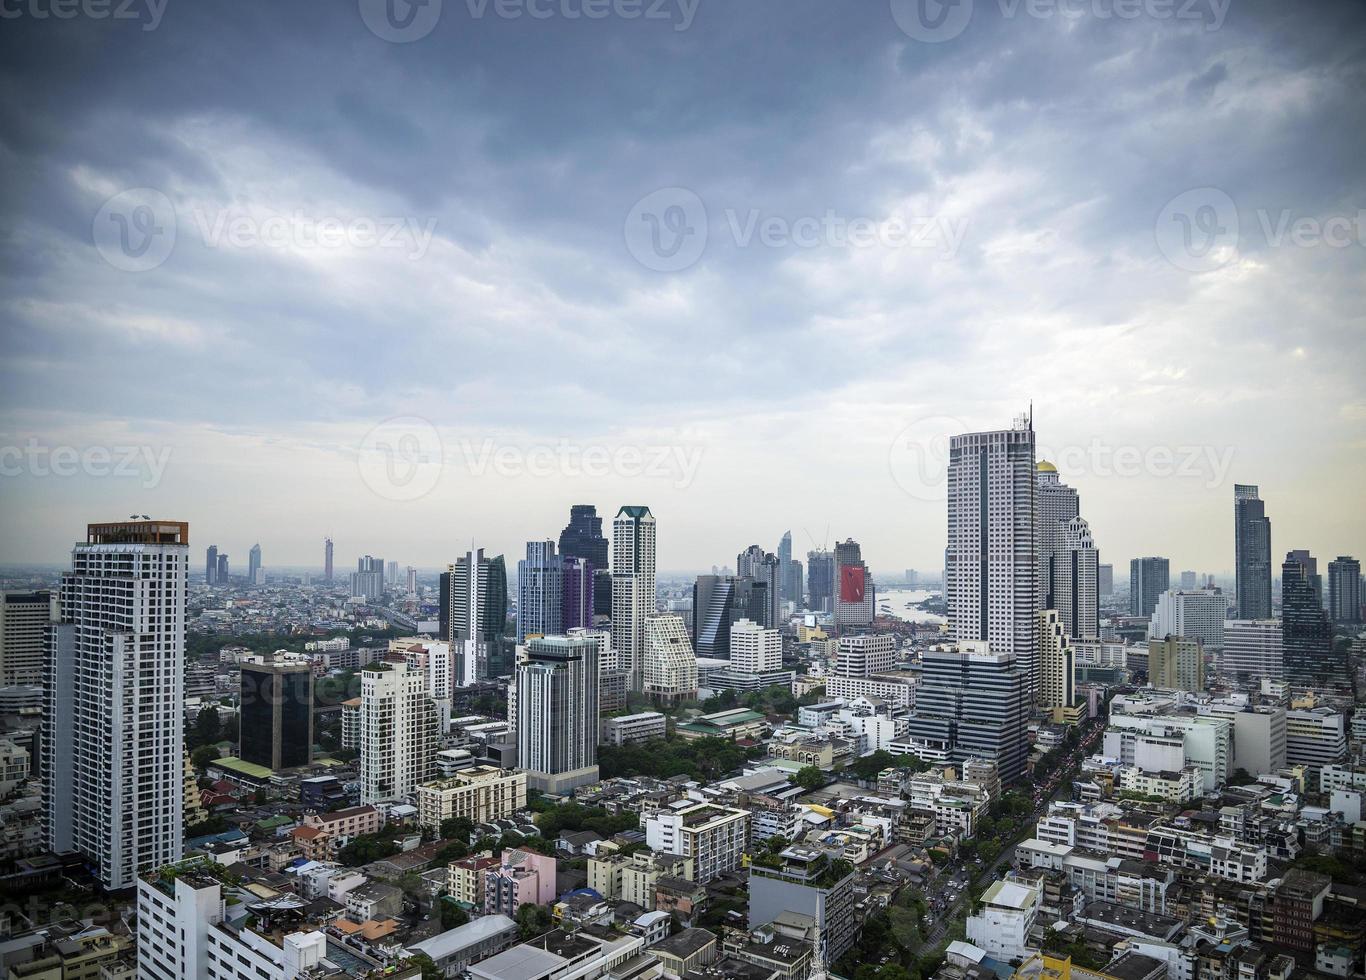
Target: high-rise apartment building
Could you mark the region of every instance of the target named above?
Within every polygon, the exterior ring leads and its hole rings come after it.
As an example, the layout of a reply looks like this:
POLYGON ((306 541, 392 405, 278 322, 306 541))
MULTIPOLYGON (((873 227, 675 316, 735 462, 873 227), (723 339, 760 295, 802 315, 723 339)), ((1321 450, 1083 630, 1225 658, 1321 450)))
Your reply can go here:
POLYGON ((1088 524, 1083 518, 1077 517, 1070 520, 1064 529, 1061 547, 1050 557, 1049 565, 1052 587, 1051 604, 1048 608, 1056 609, 1063 627, 1071 639, 1097 639, 1099 635, 1099 567, 1098 556, 1088 524))
POLYGON ((1160 639, 1170 636, 1200 641, 1207 649, 1218 650, 1223 649, 1227 599, 1219 587, 1191 590, 1167 590, 1159 596, 1148 629, 1148 639, 1160 639))
POLYGON ((1270 521, 1265 512, 1265 503, 1259 498, 1259 488, 1255 485, 1234 484, 1235 520, 1235 561, 1237 618, 1245 620, 1268 619, 1272 614, 1272 561, 1270 521))
POLYGON ((1114 564, 1104 563, 1098 565, 1098 592, 1101 597, 1108 597, 1114 595, 1114 564))
POLYGON ((1285 679, 1295 685, 1336 687, 1350 684, 1346 651, 1334 657, 1332 628, 1322 602, 1321 592, 1315 589, 1313 569, 1303 559, 1304 552, 1290 552, 1282 566, 1282 655, 1285 679))
POLYGON ((1131 559, 1129 587, 1130 596, 1129 611, 1132 616, 1152 616, 1159 596, 1170 588, 1170 559, 1159 557, 1144 557, 1131 559))
POLYGON ((834 569, 835 583, 834 612, 836 626, 840 628, 851 627, 856 628, 872 626, 876 604, 876 590, 866 563, 862 560, 860 544, 852 539, 837 543, 834 552, 834 569))
POLYGON ((518 562, 517 583, 518 590, 517 621, 517 643, 524 644, 528 635, 559 635, 564 632, 563 615, 563 567, 554 540, 527 541, 526 557, 518 562))
POLYGON ((428 692, 427 679, 422 672, 410 668, 406 663, 380 661, 362 667, 359 730, 361 802, 366 804, 389 800, 400 800, 413 794, 419 784, 431 780, 434 774, 438 718, 435 704, 428 692))
POLYGON ((778 556, 765 552, 758 544, 750 546, 737 556, 737 577, 752 580, 761 584, 764 590, 764 607, 761 619, 756 620, 766 627, 778 627, 780 623, 782 576, 782 565, 778 556))
POLYGON ((742 619, 729 626, 729 645, 731 670, 755 674, 780 670, 782 666, 782 635, 777 629, 766 628, 748 619, 742 619))
POLYGON ((1037 612, 1039 674, 1036 685, 1038 708, 1056 712, 1072 707, 1075 702, 1075 654, 1070 635, 1063 624, 1057 611, 1049 609, 1037 612))
POLYGON ((213 585, 217 583, 218 560, 218 549, 216 545, 210 545, 206 550, 205 575, 205 580, 207 585, 213 585))
POLYGON ((441 627, 453 653, 456 684, 463 687, 484 680, 497 673, 493 668, 500 654, 507 613, 507 582, 504 557, 486 558, 482 549, 474 549, 460 557, 439 579, 439 598, 441 627))
POLYGON ((807 557, 807 604, 810 609, 820 612, 833 612, 835 574, 834 553, 823 549, 809 551, 807 557))
POLYGON ((580 558, 591 564, 594 581, 594 614, 610 616, 612 600, 611 571, 609 564, 609 542, 602 532, 602 518, 597 515, 595 505, 572 505, 569 523, 562 531, 559 538, 559 549, 562 556, 580 558))
POLYGON ((1051 462, 1040 460, 1036 468, 1036 543, 1040 571, 1038 588, 1040 608, 1058 609, 1055 595, 1057 574, 1055 566, 1066 546, 1066 533, 1070 522, 1079 516, 1079 498, 1076 490, 1061 482, 1056 468, 1051 462))
POLYGON ((229 554, 220 552, 217 558, 217 570, 215 578, 215 584, 222 585, 229 584, 230 574, 229 554))
POLYGON ((1190 570, 1184 570, 1180 572, 1180 589, 1185 591, 1194 590, 1197 586, 1197 572, 1190 570))
POLYGON ((334 581, 334 541, 329 537, 325 538, 324 555, 324 578, 326 582, 330 584, 334 581))
POLYGON ((0 687, 43 685, 45 672, 44 659, 45 639, 48 628, 59 620, 58 594, 48 590, 33 591, 5 591, 0 594, 0 687))
POLYGON ((596 758, 599 717, 599 643, 587 636, 533 638, 526 646, 525 659, 516 666, 516 721, 519 767, 528 770, 528 787, 550 793, 563 793, 598 781, 596 758))
POLYGON ((304 656, 281 651, 271 656, 251 656, 240 664, 239 757, 244 761, 276 770, 307 765, 311 762, 314 737, 313 708, 313 675, 311 662, 304 656))
POLYGON ((1148 650, 1148 669, 1150 685, 1155 688, 1201 693, 1205 690, 1204 647, 1200 640, 1175 636, 1149 639, 1148 650))
POLYGON ((1035 436, 1030 418, 1021 416, 1011 429, 963 434, 951 437, 948 476, 948 609, 950 628, 960 643, 989 642, 992 656, 1006 656, 1025 678, 1027 699, 1032 699, 1035 678, 1039 573, 1035 534, 1035 436))
MULTIPOLYGON (((1023 776, 1028 752, 1027 729, 1030 707, 1030 684, 1011 653, 995 653, 982 641, 960 641, 958 650, 927 651, 922 657, 922 681, 916 692, 915 705, 909 721, 909 741, 924 756, 962 762, 975 757, 995 761, 1003 784, 1023 776)), ((1037 620, 1031 612, 1031 624, 1037 631, 1037 620)))
POLYGON ((840 637, 838 641, 834 671, 835 676, 865 678, 890 671, 895 664, 896 652, 896 642, 893 634, 862 634, 840 637))
POLYGON ((785 532, 780 541, 777 555, 779 563, 780 585, 780 598, 785 601, 790 601, 800 607, 803 599, 803 572, 802 563, 792 558, 792 537, 790 530, 785 532))
POLYGON ((1339 556, 1328 564, 1329 588, 1328 608, 1330 620, 1339 623, 1362 623, 1361 561, 1348 556, 1339 556))
POLYGON ((384 560, 365 554, 357 560, 357 571, 351 575, 351 593, 353 597, 362 598, 371 601, 377 601, 385 594, 384 560))
POLYGON ((1275 680, 1284 680, 1283 653, 1283 633, 1281 620, 1269 618, 1260 620, 1229 620, 1224 625, 1224 645, 1217 662, 1219 672, 1225 676, 1246 679, 1265 677, 1275 680))
POLYGON ((619 667, 628 671, 629 690, 642 691, 644 682, 644 634, 646 617, 655 613, 657 604, 656 563, 656 521, 647 506, 630 505, 621 507, 613 523, 612 606, 611 610, 612 644, 616 652, 619 667))
POLYGON ((257 580, 261 578, 262 560, 262 554, 260 544, 256 543, 249 549, 248 570, 247 580, 249 584, 264 584, 257 580))
POLYGON ((73 548, 71 570, 61 577, 61 621, 48 630, 45 716, 42 742, 47 849, 56 852, 77 851, 86 856, 101 884, 109 891, 132 887, 139 872, 177 862, 182 854, 185 637, 186 593, 189 562, 186 522, 131 520, 88 525, 86 540, 73 548))
POLYGON ((665 702, 674 702, 696 698, 698 691, 698 676, 697 661, 682 616, 670 613, 657 613, 646 617, 644 628, 644 693, 665 702))

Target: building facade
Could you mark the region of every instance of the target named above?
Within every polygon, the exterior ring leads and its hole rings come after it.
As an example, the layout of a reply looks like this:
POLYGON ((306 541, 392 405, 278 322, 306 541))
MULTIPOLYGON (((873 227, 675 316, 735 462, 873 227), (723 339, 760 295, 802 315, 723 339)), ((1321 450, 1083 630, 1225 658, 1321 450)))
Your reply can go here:
POLYGON ((613 523, 612 603, 611 611, 612 643, 618 657, 618 666, 628 672, 628 685, 631 691, 643 691, 645 648, 645 619, 656 611, 657 597, 655 541, 656 537, 655 519, 647 506, 622 506, 613 523))
POLYGON ((1265 512, 1265 505, 1259 496, 1259 488, 1255 485, 1234 484, 1235 523, 1235 561, 1237 618, 1246 620, 1271 618, 1272 613, 1272 561, 1270 521, 1265 512))
POLYGON ((525 659, 516 667, 516 730, 519 766, 527 770, 529 787, 546 792, 560 793, 598 781, 596 758, 599 717, 599 644, 587 636, 533 638, 526 646, 525 659))

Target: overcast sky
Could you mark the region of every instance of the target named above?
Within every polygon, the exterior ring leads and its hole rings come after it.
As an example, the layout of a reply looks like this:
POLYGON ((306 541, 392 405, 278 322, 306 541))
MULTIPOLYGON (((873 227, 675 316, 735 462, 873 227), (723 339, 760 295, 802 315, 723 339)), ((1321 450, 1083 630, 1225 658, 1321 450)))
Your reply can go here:
POLYGON ((588 0, 543 0, 315 1, 74 0, 67 19, 50 16, 49 0, 10 0, 0 30, 0 151, 3 167, 2 562, 62 562, 86 522, 140 513, 190 521, 194 552, 215 541, 241 566, 258 540, 268 565, 318 563, 328 533, 343 569, 361 552, 431 568, 474 542, 515 557, 526 539, 557 535, 573 502, 650 505, 658 520, 661 569, 706 568, 792 528, 796 550, 853 536, 875 569, 940 568, 944 543, 943 454, 948 433, 1005 426, 1032 401, 1038 441, 1080 495, 1104 562, 1161 553, 1179 570, 1231 568, 1233 483, 1260 483, 1273 524, 1273 551, 1305 546, 1322 558, 1366 552, 1366 14, 1361 4, 1211 0, 866 0, 588 0))

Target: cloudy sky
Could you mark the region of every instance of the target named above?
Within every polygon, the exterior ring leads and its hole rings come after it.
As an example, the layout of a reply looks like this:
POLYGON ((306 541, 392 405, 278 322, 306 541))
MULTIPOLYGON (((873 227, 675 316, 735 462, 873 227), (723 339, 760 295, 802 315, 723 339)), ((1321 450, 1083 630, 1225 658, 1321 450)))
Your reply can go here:
POLYGON ((1305 546, 1321 556, 1366 552, 1366 14, 1360 4, 1215 0, 636 0, 299 0, 74 0, 55 17, 49 0, 9 0, 0 29, 0 156, 3 172, 0 562, 61 562, 86 521, 142 513, 190 521, 197 548, 215 541, 238 561, 259 540, 268 565, 320 563, 322 537, 333 535, 342 567, 363 551, 431 568, 473 541, 515 555, 527 538, 557 535, 573 502, 650 504, 659 520, 662 569, 706 568, 792 527, 797 550, 853 535, 875 569, 939 568, 944 541, 943 444, 949 432, 1005 426, 1032 402, 1039 443, 1080 493, 1104 561, 1163 553, 1178 567, 1217 572, 1231 567, 1233 483, 1260 483, 1278 551, 1305 546))

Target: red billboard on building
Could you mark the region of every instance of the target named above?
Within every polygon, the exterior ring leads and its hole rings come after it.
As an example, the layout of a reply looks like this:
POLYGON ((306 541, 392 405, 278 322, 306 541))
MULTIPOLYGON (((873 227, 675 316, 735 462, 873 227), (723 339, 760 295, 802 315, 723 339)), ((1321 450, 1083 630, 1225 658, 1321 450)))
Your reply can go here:
POLYGON ((840 601, 847 603, 860 603, 864 601, 865 589, 865 568, 860 565, 845 565, 840 567, 840 601))

